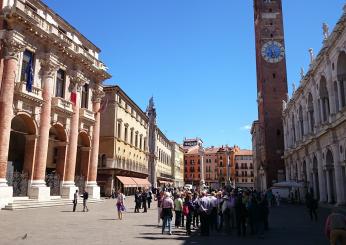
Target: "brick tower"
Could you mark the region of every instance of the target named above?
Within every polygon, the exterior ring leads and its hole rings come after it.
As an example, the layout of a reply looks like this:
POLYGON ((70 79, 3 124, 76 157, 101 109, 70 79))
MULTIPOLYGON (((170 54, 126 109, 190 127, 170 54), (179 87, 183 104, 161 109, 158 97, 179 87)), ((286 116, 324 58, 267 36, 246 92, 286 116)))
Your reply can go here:
POLYGON ((257 168, 264 172, 265 184, 268 187, 272 185, 273 181, 281 181, 284 177, 284 162, 281 158, 284 151, 284 144, 282 114, 282 101, 287 99, 287 80, 283 23, 282 4, 282 0, 254 0, 254 12, 255 28, 256 50, 257 86, 258 98, 259 136, 261 141, 257 143, 260 150, 260 155, 257 160, 257 168))

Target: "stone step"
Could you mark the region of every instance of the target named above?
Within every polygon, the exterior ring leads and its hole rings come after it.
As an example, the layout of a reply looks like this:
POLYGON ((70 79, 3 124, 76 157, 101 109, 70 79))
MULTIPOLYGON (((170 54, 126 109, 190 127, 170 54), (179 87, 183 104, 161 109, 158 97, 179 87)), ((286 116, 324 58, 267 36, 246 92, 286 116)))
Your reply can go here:
MULTIPOLYGON (((33 199, 30 199, 26 200, 15 200, 14 202, 7 205, 2 209, 5 210, 17 210, 33 208, 51 207, 55 206, 59 206, 72 205, 72 200, 66 199, 57 199, 42 201, 37 200, 33 199)), ((88 199, 88 203, 99 203, 104 201, 101 199, 88 199)), ((83 202, 82 198, 77 201, 81 205, 83 202)))

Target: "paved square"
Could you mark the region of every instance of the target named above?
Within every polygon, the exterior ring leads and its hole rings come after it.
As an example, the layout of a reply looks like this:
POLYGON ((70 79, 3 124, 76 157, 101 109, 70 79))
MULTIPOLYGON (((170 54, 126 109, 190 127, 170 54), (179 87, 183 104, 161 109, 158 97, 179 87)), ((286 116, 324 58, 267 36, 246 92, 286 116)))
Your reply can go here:
POLYGON ((0 211, 0 245, 24 244, 29 245, 52 244, 71 244, 75 245, 82 244, 136 244, 140 245, 151 244, 169 245, 174 244, 211 244, 216 242, 220 244, 249 244, 312 245, 329 244, 323 233, 323 223, 327 213, 327 209, 320 209, 320 222, 310 222, 304 206, 284 206, 271 209, 270 220, 271 229, 262 240, 249 236, 245 238, 239 238, 233 234, 229 235, 221 234, 212 234, 209 238, 201 237, 195 233, 190 237, 186 236, 184 230, 173 230, 173 236, 161 235, 161 229, 157 227, 157 218, 156 201, 147 213, 133 213, 134 202, 133 197, 128 197, 126 201, 127 210, 122 221, 118 220, 115 205, 115 200, 106 200, 102 203, 89 205, 90 212, 82 213, 82 203, 78 207, 78 212, 71 212, 72 206, 46 208, 12 211, 0 211))

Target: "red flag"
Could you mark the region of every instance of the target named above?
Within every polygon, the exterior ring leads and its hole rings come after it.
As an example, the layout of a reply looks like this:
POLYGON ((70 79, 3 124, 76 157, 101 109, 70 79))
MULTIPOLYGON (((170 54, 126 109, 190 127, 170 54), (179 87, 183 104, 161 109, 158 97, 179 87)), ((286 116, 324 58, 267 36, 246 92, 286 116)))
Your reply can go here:
POLYGON ((77 99, 77 86, 75 83, 74 87, 71 92, 71 97, 70 99, 73 104, 76 105, 77 99))

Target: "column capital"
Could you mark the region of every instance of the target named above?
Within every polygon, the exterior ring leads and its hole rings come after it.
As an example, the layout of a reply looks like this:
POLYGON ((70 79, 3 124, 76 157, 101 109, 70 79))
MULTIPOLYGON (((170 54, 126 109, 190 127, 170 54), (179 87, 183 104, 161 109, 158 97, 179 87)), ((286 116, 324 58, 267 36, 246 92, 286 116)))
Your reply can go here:
POLYGON ((68 70, 67 73, 68 74, 70 78, 71 86, 77 86, 77 91, 80 91, 80 89, 87 81, 88 80, 80 70, 76 69, 70 69, 72 70, 68 70))
POLYGON ((56 71, 59 69, 58 60, 56 56, 52 53, 50 52, 46 52, 48 53, 42 53, 39 55, 41 64, 41 68, 44 76, 52 77, 54 76, 56 71))
POLYGON ((18 60, 19 58, 19 53, 23 52, 25 49, 24 36, 18 32, 14 30, 10 30, 5 33, 5 38, 3 39, 4 43, 4 48, 5 52, 4 53, 4 58, 7 59, 14 59, 18 60))
POLYGON ((102 99, 105 95, 105 94, 101 89, 103 88, 96 88, 98 89, 93 89, 92 101, 98 103, 100 103, 102 99))

